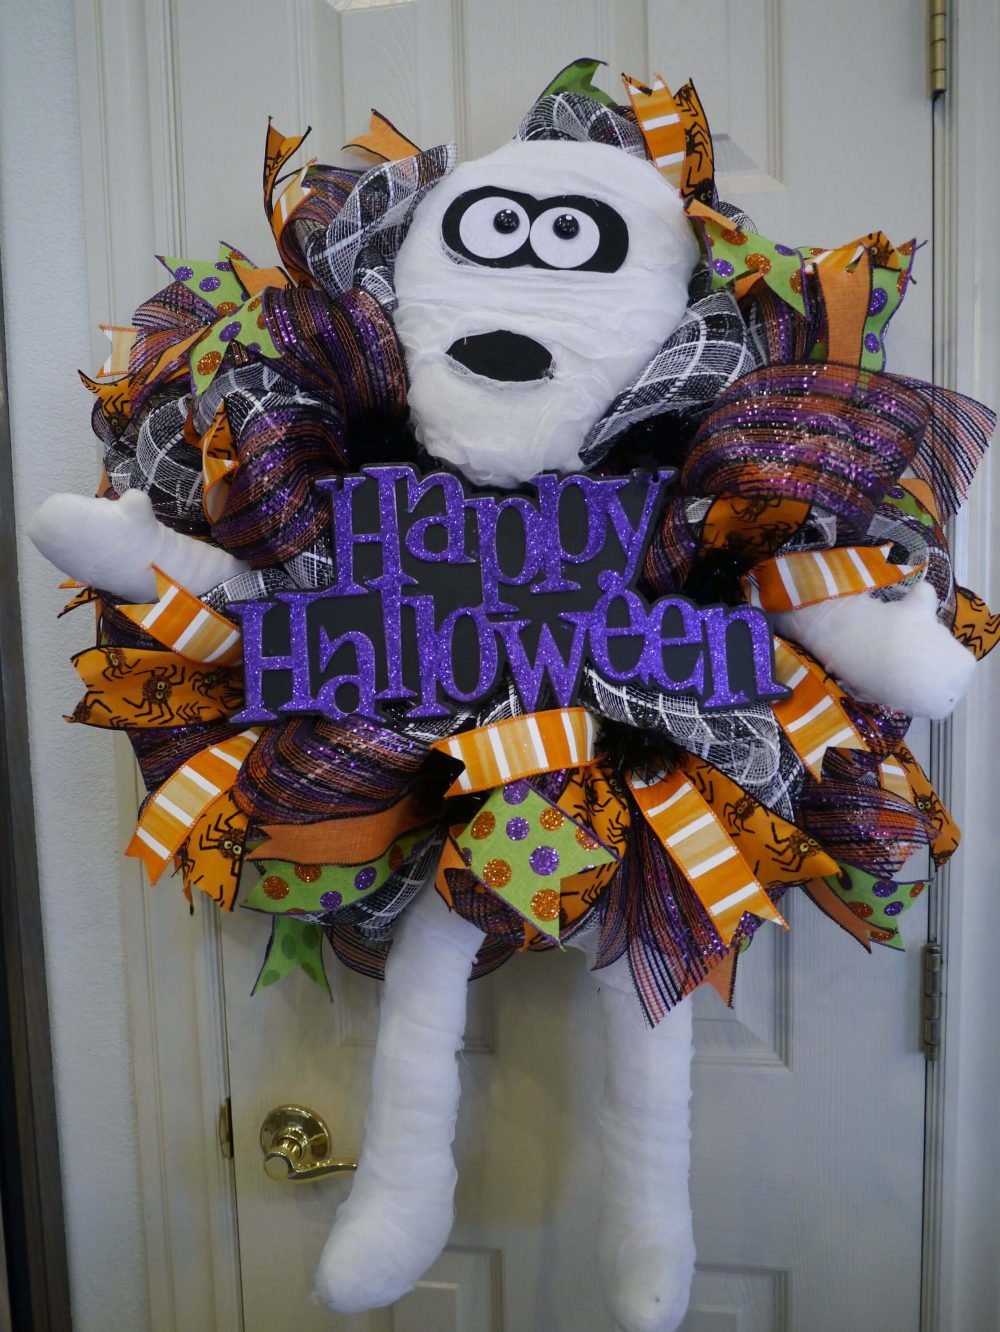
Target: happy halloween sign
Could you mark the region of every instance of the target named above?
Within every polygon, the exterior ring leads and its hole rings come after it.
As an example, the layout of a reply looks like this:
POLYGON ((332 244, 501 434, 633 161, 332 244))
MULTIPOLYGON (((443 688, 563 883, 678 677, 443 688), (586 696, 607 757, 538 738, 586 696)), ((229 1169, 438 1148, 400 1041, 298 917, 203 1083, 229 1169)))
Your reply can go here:
POLYGON ((648 601, 634 589, 674 471, 635 472, 625 477, 538 475, 522 493, 467 492, 460 478, 442 471, 422 476, 408 466, 376 466, 316 483, 330 496, 335 582, 321 591, 291 591, 229 607, 242 621, 246 701, 234 724, 268 722, 289 714, 378 718, 386 704, 405 708, 408 719, 440 717, 490 697, 508 670, 525 709, 575 703, 586 664, 610 685, 633 684, 668 694, 694 695, 709 709, 738 707, 787 694, 774 677, 772 632, 762 612, 750 607, 699 606, 679 595, 648 601))

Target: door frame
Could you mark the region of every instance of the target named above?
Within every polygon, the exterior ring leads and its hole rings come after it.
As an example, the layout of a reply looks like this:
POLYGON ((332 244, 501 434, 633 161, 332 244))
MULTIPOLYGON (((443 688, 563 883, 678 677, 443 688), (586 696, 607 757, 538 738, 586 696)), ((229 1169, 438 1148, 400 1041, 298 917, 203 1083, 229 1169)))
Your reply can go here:
MULTIPOLYGON (((218 1113, 228 1094, 219 922, 216 911, 203 908, 189 922, 169 895, 147 893, 134 859, 122 866, 122 891, 128 962, 127 986, 150 1294, 150 1332, 205 1325, 206 1311, 214 1310, 214 1327, 242 1327, 239 1256, 232 1170, 218 1147, 218 1113)), ((979 1326, 995 1307, 998 1276, 989 1240, 1000 1228, 1000 1197, 981 1162, 1000 1159, 994 1109, 1000 1098, 1000 1064, 985 1070, 970 1052, 991 1047, 993 944, 1000 935, 1000 896, 992 889, 994 803, 977 774, 988 772, 1000 741, 983 719, 1000 716, 1000 671, 995 664, 977 674, 969 699, 952 722, 935 729, 934 780, 966 831, 964 845, 930 893, 929 931, 945 950, 946 999, 944 1057, 927 1068, 922 1330, 979 1326), (991 1132, 993 1151, 983 1151, 983 1134, 991 1132)), ((178 88, 173 6, 167 0, 75 0, 89 293, 93 318, 125 322, 154 279, 152 253, 185 253, 179 219, 184 180, 175 131, 178 88), (129 210, 114 210, 111 200, 126 197, 129 210)), ((952 88, 934 106, 934 378, 993 403, 1000 403, 1000 280, 992 263, 994 219, 1000 214, 1000 186, 994 164, 1000 111, 1000 16, 974 0, 955 0, 949 20, 952 88)), ((995 605, 1000 604, 1000 544, 990 531, 990 512, 1000 512, 1000 466, 988 454, 955 541, 959 576, 995 605)), ((129 837, 138 795, 134 765, 124 745, 118 761, 122 845, 129 837)), ((316 15, 314 0, 286 0, 288 16, 307 44, 316 15)), ((301 79, 302 125, 314 91, 308 61, 301 79)), ((95 337, 95 363, 105 355, 95 337)))

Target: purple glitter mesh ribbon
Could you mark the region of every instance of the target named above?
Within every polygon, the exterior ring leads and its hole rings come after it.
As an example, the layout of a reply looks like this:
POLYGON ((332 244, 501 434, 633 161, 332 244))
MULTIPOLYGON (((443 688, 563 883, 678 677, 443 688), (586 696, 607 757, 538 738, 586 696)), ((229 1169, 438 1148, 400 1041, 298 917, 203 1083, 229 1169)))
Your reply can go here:
MULTIPOLYGON (((713 928, 706 911, 634 802, 630 800, 632 816, 627 853, 618 871, 596 904, 601 926, 595 968, 607 967, 625 955, 647 1021, 652 1026, 708 975, 710 958, 721 959, 730 949, 713 928)), ((763 923, 758 917, 744 915, 731 944, 734 953, 763 923)), ((771 900, 779 900, 781 892, 771 892, 771 900)))
POLYGON ((212 531, 216 542, 258 567, 282 563, 322 541, 330 524, 330 502, 314 483, 351 466, 351 436, 361 422, 373 418, 400 419, 405 411, 405 369, 392 323, 371 296, 350 291, 333 302, 316 290, 273 290, 264 293, 263 308, 269 331, 282 352, 280 379, 272 379, 267 368, 243 377, 225 399, 239 459, 225 510, 212 531))
POLYGON ((884 375, 843 366, 818 365, 767 366, 744 377, 723 394, 696 434, 681 474, 681 487, 691 495, 779 496, 807 502, 836 515, 844 536, 862 538, 885 494, 914 457, 931 417, 922 395, 884 375))

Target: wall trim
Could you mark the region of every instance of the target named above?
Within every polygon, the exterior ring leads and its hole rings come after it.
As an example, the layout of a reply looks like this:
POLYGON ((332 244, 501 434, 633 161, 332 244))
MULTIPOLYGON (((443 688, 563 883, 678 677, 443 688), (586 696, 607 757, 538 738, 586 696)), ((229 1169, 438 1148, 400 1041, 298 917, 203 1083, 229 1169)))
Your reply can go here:
POLYGON ((0 584, 6 590, 0 600, 0 880, 5 888, 0 897, 0 1113, 3 1123, 0 1157, 4 1220, 0 1232, 0 1320, 6 1312, 16 1324, 45 1332, 62 1332, 70 1327, 70 1295, 36 843, 32 775, 27 759, 29 746, 13 494, 12 453, 3 322, 3 296, 0 288, 0 584))
MULTIPOLYGON (((992 1242, 1000 1226, 1000 1191, 996 1186, 1000 1139, 995 1113, 1000 1086, 997 1060, 983 1056, 995 1046, 994 942, 1000 931, 1000 899, 996 893, 995 796, 986 779, 995 770, 1000 736, 1000 668, 993 658, 979 671, 965 703, 935 737, 936 782, 965 833, 962 847, 934 886, 929 903, 929 937, 942 943, 945 959, 944 1051, 942 1060, 928 1065, 925 1178, 925 1234, 922 1332, 995 1326, 1000 1286, 992 1242)), ((996 131, 1000 121, 1000 92, 994 75, 1000 59, 1000 11, 972 0, 955 0, 949 17, 950 87, 934 106, 934 379, 996 406, 1000 401, 1000 282, 993 266, 992 224, 1000 204, 1000 176, 996 164, 996 131)), ((1000 507, 1000 462, 991 450, 977 476, 968 509, 955 526, 953 543, 958 581, 974 588, 992 606, 1000 605, 1000 550, 991 517, 1000 507)))

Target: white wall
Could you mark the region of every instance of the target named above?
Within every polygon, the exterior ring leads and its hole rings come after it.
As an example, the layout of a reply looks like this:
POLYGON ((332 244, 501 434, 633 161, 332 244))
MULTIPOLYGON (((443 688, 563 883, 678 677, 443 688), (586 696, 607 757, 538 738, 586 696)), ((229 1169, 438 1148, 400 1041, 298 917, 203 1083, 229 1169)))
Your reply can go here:
POLYGON ((125 995, 118 821, 110 736, 61 721, 81 692, 67 657, 92 641, 92 617, 86 608, 58 621, 58 577, 25 540, 22 526, 37 504, 54 488, 92 493, 98 464, 89 424, 90 397, 76 378, 76 367, 91 369, 90 325, 104 315, 87 309, 73 9, 71 0, 4 0, 0 14, 0 228, 23 624, 42 901, 74 1320, 78 1332, 142 1332, 149 1322, 125 995))

